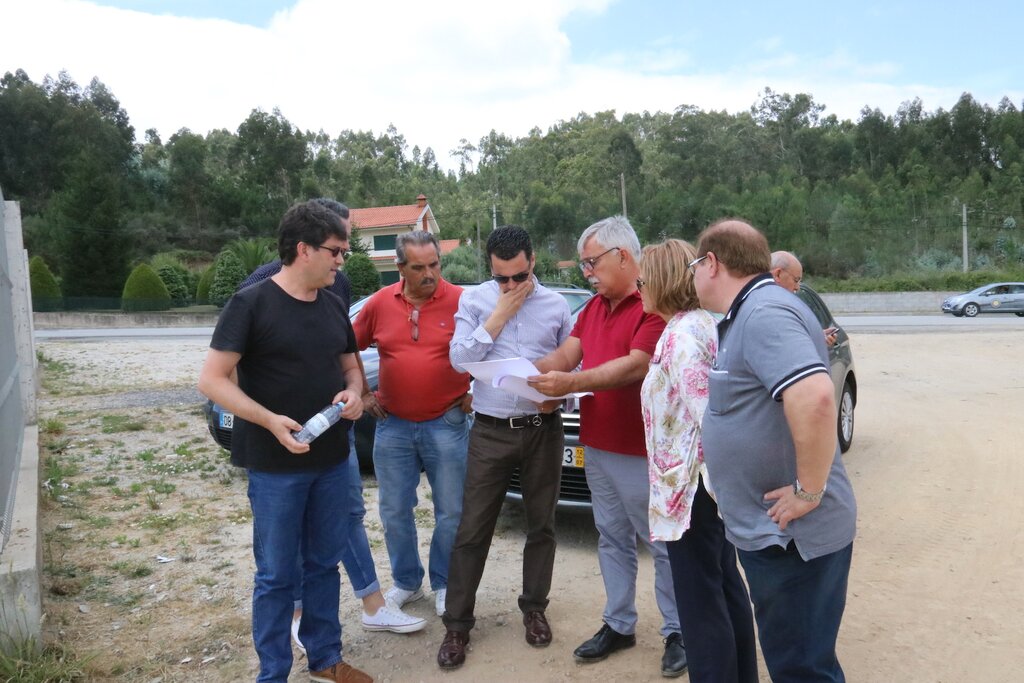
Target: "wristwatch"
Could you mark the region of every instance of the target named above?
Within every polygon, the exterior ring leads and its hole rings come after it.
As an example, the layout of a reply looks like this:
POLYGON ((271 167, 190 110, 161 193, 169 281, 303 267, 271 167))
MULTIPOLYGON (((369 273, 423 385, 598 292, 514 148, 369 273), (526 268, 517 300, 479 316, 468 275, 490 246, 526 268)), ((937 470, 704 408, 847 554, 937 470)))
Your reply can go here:
POLYGON ((824 485, 820 492, 812 493, 808 492, 803 489, 798 479, 794 482, 794 495, 801 500, 808 502, 815 503, 820 502, 826 490, 827 485, 824 485))

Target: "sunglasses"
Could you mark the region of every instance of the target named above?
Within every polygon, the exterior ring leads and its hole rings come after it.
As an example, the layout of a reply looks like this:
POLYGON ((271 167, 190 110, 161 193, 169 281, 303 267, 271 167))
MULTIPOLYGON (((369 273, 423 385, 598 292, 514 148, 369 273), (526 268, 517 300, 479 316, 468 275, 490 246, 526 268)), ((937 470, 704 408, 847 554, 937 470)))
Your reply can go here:
POLYGON ((529 271, 525 271, 510 276, 500 275, 492 275, 492 279, 498 283, 503 284, 507 283, 511 280, 517 283, 521 283, 527 280, 530 275, 529 271))
POLYGON ((418 341, 419 333, 419 309, 413 308, 410 313, 409 320, 412 324, 411 335, 413 341, 418 341))
POLYGON ((346 259, 351 256, 352 252, 343 250, 343 247, 327 247, 323 245, 315 245, 309 244, 315 249, 320 250, 322 249, 327 251, 331 254, 332 258, 337 258, 341 253, 346 259))

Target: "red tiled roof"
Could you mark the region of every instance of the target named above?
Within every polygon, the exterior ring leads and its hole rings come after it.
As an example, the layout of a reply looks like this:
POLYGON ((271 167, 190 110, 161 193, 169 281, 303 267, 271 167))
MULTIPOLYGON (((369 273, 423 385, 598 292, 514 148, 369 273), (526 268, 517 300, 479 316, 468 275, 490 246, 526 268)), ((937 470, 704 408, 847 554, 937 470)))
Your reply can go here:
POLYGON ((448 239, 444 240, 440 240, 439 245, 441 250, 441 254, 444 255, 448 254, 459 246, 461 242, 459 239, 448 239))
POLYGON ((572 260, 563 260, 557 262, 557 267, 560 269, 570 269, 575 266, 577 262, 572 260))
POLYGON ((414 204, 408 205, 351 209, 350 218, 354 228, 361 229, 395 226, 415 225, 424 208, 414 204))

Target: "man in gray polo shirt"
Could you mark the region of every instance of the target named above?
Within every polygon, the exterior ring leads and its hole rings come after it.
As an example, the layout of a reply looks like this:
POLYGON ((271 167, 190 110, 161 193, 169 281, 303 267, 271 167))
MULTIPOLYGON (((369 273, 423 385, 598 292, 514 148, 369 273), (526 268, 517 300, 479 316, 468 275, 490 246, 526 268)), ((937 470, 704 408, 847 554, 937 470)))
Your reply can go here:
MULTIPOLYGON (((473 381, 473 405, 476 415, 469 441, 462 515, 451 553, 444 620, 447 631, 436 658, 440 668, 449 670, 464 664, 469 634, 475 623, 474 613, 476 598, 492 537, 513 469, 519 468, 527 530, 523 559, 523 590, 517 602, 523 614, 526 642, 533 647, 546 647, 553 637, 545 615, 555 559, 554 519, 561 475, 563 432, 558 399, 537 404, 481 381, 473 381)), ((463 363, 521 357, 534 361, 554 351, 570 336, 571 318, 567 302, 561 295, 541 285, 534 276, 535 257, 528 232, 519 226, 501 226, 490 235, 486 247, 493 280, 465 292, 460 300, 450 351, 451 365, 460 370, 463 363)))
POLYGON ((834 649, 844 608, 856 521, 856 500, 841 460, 836 437, 836 411, 827 350, 816 318, 796 296, 776 284, 769 273, 770 255, 765 236, 745 222, 729 219, 711 225, 700 236, 692 271, 702 307, 725 315, 719 326, 719 352, 710 377, 709 405, 702 424, 705 459, 730 541, 736 545, 750 588, 763 655, 773 681, 845 681, 834 649))

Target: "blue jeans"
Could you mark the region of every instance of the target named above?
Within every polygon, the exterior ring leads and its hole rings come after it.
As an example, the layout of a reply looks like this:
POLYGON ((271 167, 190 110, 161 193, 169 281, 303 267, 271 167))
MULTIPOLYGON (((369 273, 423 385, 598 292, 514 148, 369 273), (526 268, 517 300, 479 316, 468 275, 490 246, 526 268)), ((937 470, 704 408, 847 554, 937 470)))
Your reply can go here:
POLYGON ((326 669, 341 660, 341 628, 338 616, 340 584, 338 567, 352 519, 347 515, 346 498, 336 493, 349 487, 350 469, 346 463, 340 463, 326 470, 288 473, 249 472, 248 494, 253 515, 253 551, 256 567, 253 595, 252 637, 260 662, 259 683, 286 683, 292 662, 292 652, 289 630, 295 585, 301 582, 305 607, 299 635, 306 648, 310 671, 326 669), (295 561, 301 546, 303 559, 301 576, 295 561))
MULTIPOLYGON (((355 445, 354 432, 349 433, 350 448, 347 464, 349 468, 350 476, 347 499, 347 514, 350 518, 349 536, 342 552, 341 559, 356 598, 361 599, 380 590, 380 586, 376 573, 363 520, 366 512, 363 496, 362 480, 355 445)), ((296 585, 293 595, 295 610, 302 609, 301 590, 301 582, 296 585)), ((301 575, 302 558, 300 553, 297 557, 297 566, 301 575)))
POLYGON ((848 578, 852 555, 852 544, 839 551, 808 561, 802 560, 792 541, 787 548, 773 546, 757 551, 737 551, 748 582, 763 655, 773 683, 820 682, 843 683, 845 677, 835 652, 835 645, 845 605, 848 578))
POLYGON ((417 503, 416 487, 419 483, 421 469, 426 471, 432 494, 435 522, 429 557, 430 586, 434 590, 446 588, 450 555, 461 514, 470 421, 460 407, 454 407, 438 418, 420 422, 408 421, 393 415, 377 422, 373 458, 379 489, 379 507, 394 583, 399 588, 412 591, 420 588, 425 574, 419 555, 414 509, 417 503))

